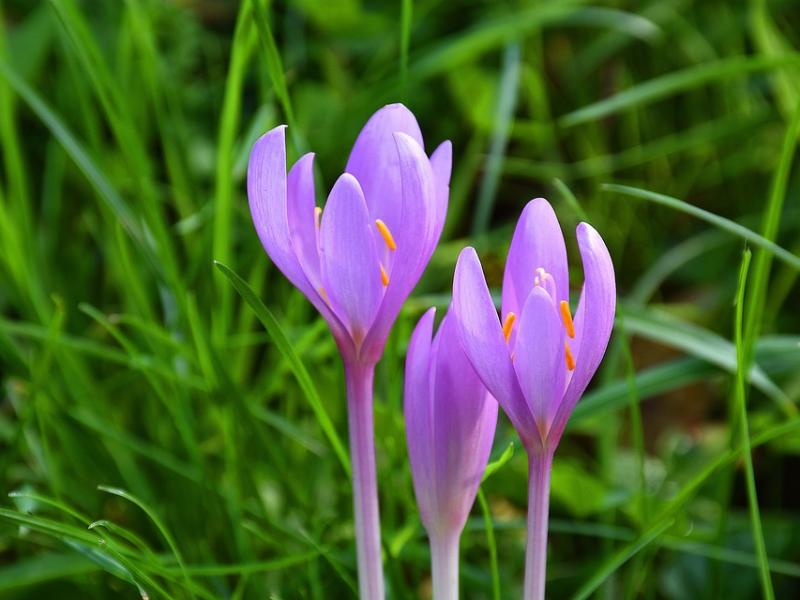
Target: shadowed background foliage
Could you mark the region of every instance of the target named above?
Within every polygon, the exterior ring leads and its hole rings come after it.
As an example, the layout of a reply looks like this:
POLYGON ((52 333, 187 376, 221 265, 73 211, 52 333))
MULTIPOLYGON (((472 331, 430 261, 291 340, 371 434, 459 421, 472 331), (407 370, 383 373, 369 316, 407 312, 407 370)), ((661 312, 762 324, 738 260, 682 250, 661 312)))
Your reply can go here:
MULTIPOLYGON (((793 1, 674 0, 585 2, 295 0, 291 2, 189 0, 1 1, 0 58, 0 490, 11 495, 0 503, 0 594, 4 598, 354 598, 356 581, 342 367, 326 325, 265 257, 249 219, 243 181, 249 148, 260 132, 287 122, 290 158, 316 151, 318 204, 335 179, 363 122, 381 105, 402 100, 417 114, 430 150, 444 138, 454 140, 454 168, 450 209, 443 239, 423 279, 398 321, 376 376, 376 423, 387 586, 393 598, 429 597, 428 552, 412 493, 402 421, 402 364, 411 327, 427 306, 447 307, 456 252, 467 243, 477 246, 491 285, 498 287, 513 222, 527 199, 545 195, 554 205, 567 235, 575 282, 581 277, 573 232, 577 221, 588 220, 605 236, 615 262, 621 299, 610 351, 557 453, 553 482, 548 587, 550 597, 648 598, 791 597, 800 590, 800 442, 799 237, 798 181, 792 170, 800 111, 800 12, 793 1), (741 336, 736 336, 734 299, 745 245, 754 251, 743 292, 741 336)), ((464 598, 518 598, 522 584, 526 464, 511 428, 503 418, 495 444, 494 464, 462 539, 462 585, 464 598)))

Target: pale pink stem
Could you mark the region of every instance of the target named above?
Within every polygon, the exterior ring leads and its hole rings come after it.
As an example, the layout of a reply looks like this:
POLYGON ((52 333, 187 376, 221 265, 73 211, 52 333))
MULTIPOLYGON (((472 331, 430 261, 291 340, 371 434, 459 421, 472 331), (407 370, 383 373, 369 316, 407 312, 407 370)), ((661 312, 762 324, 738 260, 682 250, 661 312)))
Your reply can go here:
POLYGON ((436 534, 430 537, 432 573, 433 600, 458 600, 459 576, 459 551, 460 531, 454 534, 450 533, 444 534, 436 534))
POLYGON ((357 557, 360 598, 364 600, 383 600, 384 596, 378 497, 375 457, 373 418, 373 385, 374 365, 351 364, 345 366, 347 386, 349 435, 352 471, 357 557))
POLYGON ((549 504, 549 495, 552 460, 552 456, 550 452, 545 451, 541 453, 529 453, 529 476, 526 558, 525 562, 524 600, 543 600, 545 591, 549 504))

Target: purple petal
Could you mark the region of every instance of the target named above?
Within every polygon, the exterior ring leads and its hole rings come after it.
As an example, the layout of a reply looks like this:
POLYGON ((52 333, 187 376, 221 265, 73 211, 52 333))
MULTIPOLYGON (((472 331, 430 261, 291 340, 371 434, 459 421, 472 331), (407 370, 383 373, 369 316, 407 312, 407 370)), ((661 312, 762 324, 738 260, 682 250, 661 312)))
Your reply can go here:
POLYGON ((393 253, 392 262, 388 269, 389 282, 378 316, 365 344, 365 351, 370 352, 376 360, 381 353, 390 329, 403 303, 418 281, 426 265, 436 239, 434 210, 436 189, 430 162, 421 147, 408 135, 398 132, 395 137, 402 202, 402 219, 401 226, 391 230, 396 244, 396 249, 393 253))
POLYGON ((462 347, 474 369, 488 390, 499 402, 524 441, 529 442, 538 437, 538 431, 529 408, 520 389, 507 345, 504 339, 501 326, 484 278, 480 262, 474 249, 468 246, 460 254, 455 271, 452 306, 462 347))
POLYGON ((295 254, 305 274, 312 286, 316 289, 321 286, 318 236, 315 214, 315 192, 313 170, 314 153, 308 153, 300 158, 289 171, 287 191, 287 213, 289 228, 295 254))
POLYGON ((343 174, 337 181, 328 198, 322 217, 320 236, 321 269, 323 285, 333 310, 347 327, 357 347, 361 342, 372 323, 383 296, 380 268, 366 204, 358 182, 351 174, 343 174))
MULTIPOLYGON (((321 298, 315 285, 310 282, 298 257, 289 224, 289 212, 299 212, 294 205, 291 209, 287 206, 287 184, 285 146, 285 126, 279 126, 269 131, 256 141, 250 155, 247 176, 248 197, 252 218, 261 243, 271 259, 292 284, 303 293, 328 322, 335 337, 340 344, 346 344, 345 332, 341 323, 321 298)), ((299 206, 308 201, 307 184, 298 186, 299 206)), ((290 176, 290 189, 293 206, 295 203, 294 182, 295 176, 290 176)), ((297 174, 298 184, 302 178, 298 169, 297 174)), ((313 203, 313 190, 310 199, 313 203)))
POLYGON ((568 264, 564 239, 556 216, 546 199, 538 198, 531 201, 525 206, 517 224, 508 253, 503 281, 502 302, 503 320, 509 312, 514 312, 518 316, 534 284, 535 270, 541 267, 554 278, 556 286, 556 303, 569 299, 568 264))
POLYGON ((409 342, 405 372, 404 409, 407 442, 414 488, 423 523, 434 522, 437 512, 433 464, 433 443, 431 389, 431 341, 435 309, 431 308, 422 317, 416 327, 409 342))
POLYGON ((428 459, 434 462, 438 511, 437 526, 449 532, 462 530, 472 506, 490 454, 496 426, 498 405, 495 399, 489 395, 461 348, 454 316, 450 313, 444 317, 434 342, 433 393, 433 438, 434 454, 428 459))
POLYGON ((566 369, 564 343, 564 327, 550 295, 541 287, 535 287, 529 295, 520 317, 515 348, 514 365, 520 386, 540 429, 542 440, 547 437, 547 432, 564 391, 566 369))
POLYGON ((256 141, 250 154, 247 175, 248 197, 252 218, 261 243, 269 256, 276 265, 291 282, 308 296, 311 288, 297 260, 291 240, 287 216, 285 136, 285 126, 279 126, 269 131, 256 141))
POLYGON ((435 223, 434 227, 435 237, 433 247, 427 252, 428 256, 432 255, 436 243, 442 231, 445 221, 449 199, 450 183, 452 164, 452 143, 448 140, 440 144, 431 156, 430 161, 436 188, 436 200, 435 223))
POLYGON ((614 268, 606 245, 596 230, 586 223, 580 223, 577 228, 577 238, 583 264, 584 276, 584 287, 575 320, 575 339, 570 343, 575 360, 575 367, 563 398, 558 408, 553 427, 557 442, 575 405, 583 394, 600 363, 607 347, 614 322, 616 295, 614 268))
POLYGON ((401 182, 398 168, 399 164, 397 150, 393 136, 394 132, 402 132, 410 136, 422 147, 423 139, 417 122, 413 114, 403 104, 392 104, 383 107, 373 114, 360 133, 353 147, 345 170, 356 177, 361 185, 372 219, 382 219, 393 233, 401 226, 402 212, 400 197, 401 182))

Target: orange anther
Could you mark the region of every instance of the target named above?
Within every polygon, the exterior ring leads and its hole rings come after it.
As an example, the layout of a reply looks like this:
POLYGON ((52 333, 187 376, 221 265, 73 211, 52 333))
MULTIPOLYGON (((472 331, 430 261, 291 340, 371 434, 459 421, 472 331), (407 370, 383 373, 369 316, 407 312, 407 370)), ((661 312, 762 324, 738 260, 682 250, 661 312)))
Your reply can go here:
POLYGON ((574 325, 570 310, 569 304, 566 300, 562 300, 559 305, 561 317, 563 322, 566 329, 567 335, 571 338, 575 338, 575 332, 574 325))
POLYGON ((381 280, 384 287, 388 286, 390 280, 388 275, 383 265, 380 265, 381 280))
POLYGON ((507 343, 509 341, 513 327, 516 317, 515 313, 509 312, 506 316, 502 328, 504 337, 507 343))
POLYGON ((397 247, 394 239, 390 231, 384 222, 380 219, 376 219, 375 223, 389 250, 395 251, 397 247))
POLYGON ((567 369, 572 372, 575 368, 575 361, 568 344, 565 343, 565 358, 567 369))

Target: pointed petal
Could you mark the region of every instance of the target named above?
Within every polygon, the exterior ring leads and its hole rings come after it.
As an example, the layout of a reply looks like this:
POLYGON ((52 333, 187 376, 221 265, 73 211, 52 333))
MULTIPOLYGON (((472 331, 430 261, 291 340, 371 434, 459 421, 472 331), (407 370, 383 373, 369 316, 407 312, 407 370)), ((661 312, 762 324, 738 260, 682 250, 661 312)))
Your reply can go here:
POLYGON ((286 166, 285 143, 285 126, 279 126, 266 133, 256 141, 250 154, 247 175, 248 197, 252 218, 262 245, 272 260, 290 281, 308 295, 309 285, 296 258, 290 236, 287 214, 286 166))
POLYGON ((549 294, 541 287, 534 287, 527 299, 520 318, 515 349, 514 365, 521 389, 539 426, 543 438, 545 437, 564 391, 566 371, 564 343, 565 333, 559 315, 549 294))
POLYGON ((435 185, 430 162, 421 147, 408 135, 397 133, 395 137, 402 202, 402 224, 392 231, 397 246, 389 274, 389 282, 378 316, 365 344, 365 350, 378 358, 391 328, 403 303, 418 281, 429 259, 437 238, 434 228, 435 185))
POLYGON ((449 198, 451 170, 452 168, 452 143, 448 140, 440 144, 431 156, 430 161, 436 188, 436 193, 435 202, 436 206, 434 222, 434 238, 433 247, 426 252, 428 256, 432 255, 442 231, 445 222, 449 198))
POLYGON ((393 233, 400 227, 402 215, 400 190, 401 186, 398 168, 398 156, 393 136, 394 132, 402 132, 410 136, 422 147, 424 142, 416 119, 409 109, 401 104, 392 104, 383 107, 372 116, 361 131, 353 147, 345 170, 356 177, 361 185, 372 219, 382 219, 393 233))
POLYGON ((453 312, 456 319, 459 338, 463 349, 474 369, 488 390, 499 402, 524 441, 533 441, 532 436, 539 437, 531 412, 520 389, 510 355, 495 308, 488 290, 477 254, 473 248, 467 247, 460 254, 455 271, 453 291, 453 312))
POLYGON ((431 371, 431 350, 433 323, 436 309, 431 308, 422 317, 416 327, 409 343, 405 369, 404 410, 407 444, 415 494, 423 523, 434 523, 437 512, 433 463, 433 431, 430 375, 431 371))
POLYGON ((337 181, 328 198, 322 217, 320 236, 320 256, 323 285, 334 311, 347 328, 358 347, 372 323, 383 295, 380 268, 366 205, 358 182, 352 175, 344 174, 337 181))
POLYGON ((554 421, 553 430, 558 440, 575 405, 583 394, 597 369, 605 352, 613 328, 616 303, 616 291, 614 269, 607 247, 598 232, 587 223, 580 223, 577 228, 577 238, 583 264, 584 276, 584 285, 580 303, 576 312, 575 325, 576 336, 571 345, 576 365, 564 396, 560 404, 554 421))
POLYGON ((541 267, 553 276, 556 284, 557 301, 569 299, 568 265, 564 239, 557 218, 550 204, 544 198, 537 198, 529 202, 523 210, 516 227, 509 250, 504 273, 502 300, 502 315, 504 320, 509 311, 519 315, 532 288, 536 269, 541 267))
POLYGON ((301 157, 289 171, 287 183, 287 218, 294 251, 299 263, 312 286, 315 290, 321 285, 318 242, 318 233, 314 211, 316 207, 313 168, 314 153, 308 153, 301 157))
POLYGON ((342 348, 347 347, 346 333, 341 323, 321 298, 315 285, 310 282, 297 255, 289 223, 285 146, 285 126, 279 126, 266 133, 255 143, 250 155, 247 174, 248 199, 253 221, 261 243, 270 258, 291 283, 303 293, 328 322, 335 338, 342 348))
POLYGON ((433 372, 433 400, 434 452, 431 458, 435 463, 436 489, 439 510, 437 526, 445 533, 460 532, 464 526, 473 503, 491 451, 497 419, 498 403, 488 393, 461 348, 454 316, 449 312, 443 319, 436 337, 433 372))

